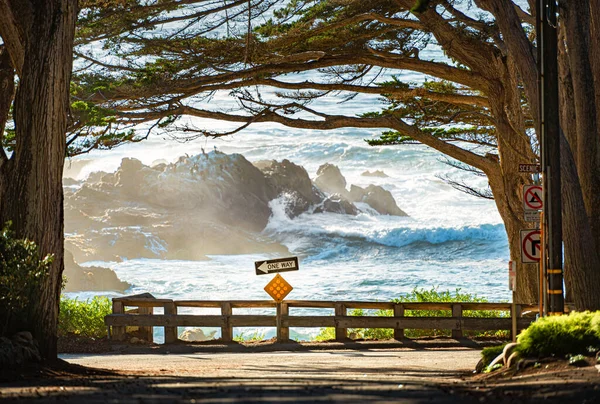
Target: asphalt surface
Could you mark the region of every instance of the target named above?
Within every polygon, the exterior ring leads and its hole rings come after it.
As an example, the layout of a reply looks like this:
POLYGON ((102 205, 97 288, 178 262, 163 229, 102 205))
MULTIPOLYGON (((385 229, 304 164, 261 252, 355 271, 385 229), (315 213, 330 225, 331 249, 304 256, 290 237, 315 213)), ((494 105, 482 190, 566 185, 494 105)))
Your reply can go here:
POLYGON ((62 358, 71 364, 85 366, 74 372, 66 371, 35 378, 0 384, 0 402, 71 403, 322 403, 477 403, 488 402, 517 403, 526 402, 589 403, 600 402, 600 388, 598 372, 593 366, 575 370, 564 366, 544 372, 525 373, 493 379, 473 377, 473 370, 480 357, 480 349, 471 347, 373 348, 363 346, 359 349, 327 349, 294 351, 232 352, 205 350, 187 352, 149 351, 141 353, 85 354, 62 354, 62 358))

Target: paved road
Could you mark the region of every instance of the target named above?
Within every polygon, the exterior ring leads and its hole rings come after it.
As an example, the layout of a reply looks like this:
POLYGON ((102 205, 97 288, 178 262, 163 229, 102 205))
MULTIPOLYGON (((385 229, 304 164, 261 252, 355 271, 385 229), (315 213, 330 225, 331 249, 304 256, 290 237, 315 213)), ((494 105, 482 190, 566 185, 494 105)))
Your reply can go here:
POLYGON ((512 377, 488 378, 468 378, 480 356, 480 349, 463 347, 376 348, 307 350, 291 352, 287 351, 239 352, 200 349, 191 351, 185 346, 177 349, 147 350, 141 353, 90 355, 61 355, 70 363, 104 370, 70 367, 42 376, 0 384, 0 402, 69 403, 285 403, 461 403, 535 403, 540 401, 562 403, 600 403, 600 378, 594 366, 575 370, 561 363, 549 364, 539 373, 524 371, 512 377))
POLYGON ((139 399, 176 401, 227 402, 367 402, 392 402, 401 399, 406 402, 455 402, 450 391, 454 383, 460 383, 461 377, 472 371, 480 356, 480 350, 465 348, 450 348, 438 350, 417 350, 403 349, 358 351, 346 350, 295 352, 170 354, 164 355, 62 355, 70 363, 97 368, 130 372, 138 375, 138 387, 120 399, 135 402, 139 399))

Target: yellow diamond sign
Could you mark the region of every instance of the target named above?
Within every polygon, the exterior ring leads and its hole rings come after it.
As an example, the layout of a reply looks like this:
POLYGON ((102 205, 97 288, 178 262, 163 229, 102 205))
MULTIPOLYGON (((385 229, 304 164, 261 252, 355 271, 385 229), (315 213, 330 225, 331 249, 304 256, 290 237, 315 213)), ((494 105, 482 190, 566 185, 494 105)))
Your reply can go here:
POLYGON ((290 293, 293 288, 281 275, 277 274, 265 287, 264 289, 278 304, 290 293))

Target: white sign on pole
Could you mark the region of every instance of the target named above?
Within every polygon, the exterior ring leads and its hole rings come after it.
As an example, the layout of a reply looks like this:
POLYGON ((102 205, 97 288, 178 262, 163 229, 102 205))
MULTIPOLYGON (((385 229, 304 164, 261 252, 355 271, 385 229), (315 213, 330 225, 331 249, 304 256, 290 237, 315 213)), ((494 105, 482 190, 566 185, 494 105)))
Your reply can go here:
POLYGON ((521 239, 521 257, 522 263, 536 263, 540 261, 541 257, 541 249, 542 249, 540 237, 541 233, 539 229, 529 229, 520 231, 521 239))
POLYGON ((523 197, 524 217, 525 221, 530 222, 539 222, 540 220, 539 211, 543 209, 543 193, 541 185, 523 185, 523 197))

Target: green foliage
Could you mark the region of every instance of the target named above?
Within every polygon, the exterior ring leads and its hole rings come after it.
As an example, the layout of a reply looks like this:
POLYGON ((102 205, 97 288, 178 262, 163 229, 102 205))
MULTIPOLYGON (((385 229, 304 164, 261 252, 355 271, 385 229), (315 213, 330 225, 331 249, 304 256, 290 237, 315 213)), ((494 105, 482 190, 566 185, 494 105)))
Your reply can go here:
POLYGON ((410 11, 414 13, 422 13, 426 11, 428 7, 430 0, 416 0, 415 4, 413 6, 410 11))
POLYGON ((506 343, 501 345, 483 348, 481 354, 484 366, 486 367, 497 357, 503 352, 503 350, 506 345, 506 343))
POLYGON ((246 334, 246 332, 242 331, 241 333, 233 337, 234 341, 240 342, 257 341, 263 341, 265 338, 265 334, 258 331, 255 331, 251 334, 246 334))
POLYGON ((18 324, 19 320, 28 317, 28 307, 34 299, 39 296, 40 288, 49 274, 49 268, 53 260, 52 254, 40 259, 37 246, 34 242, 26 239, 17 239, 10 229, 11 223, 7 222, 0 233, 0 308, 0 336, 14 331, 11 325, 18 324))
POLYGON ((600 311, 590 312, 573 312, 568 315, 543 317, 533 323, 519 335, 518 340, 519 344, 518 351, 525 356, 533 356, 542 357, 554 355, 559 356, 570 354, 585 354, 589 352, 589 347, 595 347, 600 346, 600 311))
MULTIPOLYGON (((449 291, 438 291, 436 287, 429 290, 415 288, 408 294, 392 300, 395 303, 422 302, 446 302, 450 303, 455 302, 487 302, 487 299, 468 293, 462 293, 460 287, 453 292, 449 291)), ((354 339, 389 339, 393 338, 393 329, 372 328, 360 329, 348 329, 348 335, 352 335, 354 339)), ((451 330, 439 330, 435 329, 429 330, 405 329, 405 336, 411 338, 416 338, 430 336, 451 336, 451 330)), ((448 310, 405 310, 405 317, 451 317, 452 313, 448 310)), ((495 311, 474 311, 464 310, 462 316, 469 317, 480 317, 487 318, 508 316, 508 313, 495 311)), ((483 331, 465 331, 464 334, 474 336, 493 336, 499 338, 508 338, 508 331, 504 330, 500 330, 495 332, 483 331)), ((330 340, 335 338, 334 328, 323 328, 315 339, 318 341, 330 340)), ((389 317, 393 316, 392 310, 376 310, 374 315, 384 317, 389 317)), ((355 316, 364 316, 366 311, 359 309, 350 311, 350 315, 355 316)))
POLYGON ((85 301, 63 297, 60 302, 60 306, 58 330, 59 336, 64 336, 68 334, 74 334, 94 338, 103 338, 108 334, 104 322, 104 317, 112 313, 112 305, 111 300, 107 297, 97 296, 85 301))

